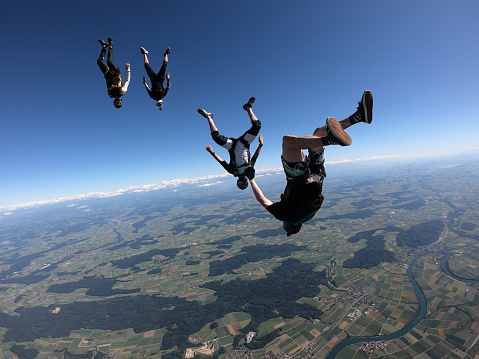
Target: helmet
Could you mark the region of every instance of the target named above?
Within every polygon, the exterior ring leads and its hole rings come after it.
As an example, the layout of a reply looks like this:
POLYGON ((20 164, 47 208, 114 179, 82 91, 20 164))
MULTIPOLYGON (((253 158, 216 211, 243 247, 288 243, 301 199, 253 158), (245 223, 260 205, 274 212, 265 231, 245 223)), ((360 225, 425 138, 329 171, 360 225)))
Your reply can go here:
POLYGON ((290 222, 283 221, 283 227, 286 232, 287 232, 287 236, 290 236, 299 232, 303 224, 295 225, 290 222))
POLYGON ((237 181, 237 187, 242 190, 246 189, 248 186, 248 182, 247 178, 243 175, 239 177, 237 181))
POLYGON ((121 108, 122 106, 122 99, 120 98, 115 98, 113 102, 113 103, 116 108, 121 108))
POLYGON ((163 102, 160 98, 160 100, 156 101, 156 106, 161 110, 162 105, 163 107, 163 102))

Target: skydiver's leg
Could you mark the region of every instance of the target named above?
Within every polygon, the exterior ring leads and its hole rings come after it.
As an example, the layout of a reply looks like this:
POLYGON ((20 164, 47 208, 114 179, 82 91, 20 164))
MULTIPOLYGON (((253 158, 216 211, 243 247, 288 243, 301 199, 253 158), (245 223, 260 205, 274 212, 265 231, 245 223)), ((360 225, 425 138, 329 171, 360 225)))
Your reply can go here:
MULTIPOLYGON (((158 71, 157 77, 159 81, 159 82, 163 83, 165 79, 166 70, 167 64, 167 59, 166 61, 164 60, 161 67, 159 73, 158 71)), ((167 57, 166 55, 165 57, 167 57)))
POLYGON ((170 52, 170 47, 168 47, 165 51, 164 56, 164 60, 162 61, 167 62, 168 62, 168 56, 170 52))
POLYGON ((233 142, 231 139, 219 134, 219 132, 213 120, 213 114, 208 112, 203 109, 198 109, 198 113, 199 113, 208 120, 208 122, 212 138, 217 144, 227 149, 228 151, 232 146, 233 142))
POLYGON ((256 98, 252 97, 251 97, 248 102, 244 105, 243 104, 243 109, 247 112, 250 119, 252 125, 250 129, 245 132, 241 137, 248 143, 251 144, 259 133, 261 128, 261 123, 256 116, 252 110, 252 106, 256 98))
MULTIPOLYGON (((343 130, 348 128, 352 125, 356 124, 360 122, 364 122, 370 124, 372 121, 372 117, 373 99, 371 91, 367 90, 363 92, 362 98, 360 102, 358 102, 358 107, 356 111, 348 117, 338 122, 343 130)), ((327 135, 327 126, 323 126, 319 127, 314 131, 313 136, 317 136, 322 137, 327 135)), ((324 146, 320 146, 309 149, 314 152, 316 152, 321 150, 324 146)))
POLYGON ((351 144, 351 139, 348 134, 344 131, 340 122, 331 117, 327 118, 327 125, 316 128, 312 136, 303 136, 285 135, 283 138, 283 142, 282 146, 284 159, 289 162, 299 162, 304 160, 305 155, 301 149, 310 149, 315 152, 319 151, 328 145, 332 145, 339 144, 343 146, 347 146, 351 144))
POLYGON ((103 74, 104 73, 106 72, 108 68, 106 64, 103 62, 106 54, 106 47, 103 46, 99 57, 97 60, 97 63, 99 67, 103 74))
POLYGON ((232 148, 233 142, 231 139, 220 134, 219 133, 213 121, 212 117, 208 117, 208 120, 213 141, 222 147, 228 150, 232 148))
POLYGON ((326 177, 326 172, 324 166, 325 159, 324 158, 324 147, 316 151, 313 151, 313 149, 309 149, 308 152, 309 167, 312 173, 314 173, 326 177))
POLYGON ((159 72, 158 73, 158 77, 162 78, 164 79, 166 71, 166 67, 168 62, 168 55, 170 52, 170 48, 167 48, 164 54, 164 58, 163 60, 162 67, 161 67, 159 72))
MULTIPOLYGON (((320 137, 325 137, 328 135, 327 126, 322 126, 317 128, 316 128, 314 132, 313 131, 313 136, 320 137)), ((349 117, 338 122, 343 130, 347 129, 349 127, 353 124, 350 119, 350 118, 354 116, 356 114, 354 114, 349 117)), ((324 149, 324 145, 322 146, 314 147, 309 149, 313 152, 317 152, 323 149, 324 149)))
POLYGON ((261 128, 261 124, 260 120, 258 120, 250 108, 249 112, 252 124, 251 128, 246 131, 240 138, 242 137, 248 144, 251 144, 259 133, 261 128))
POLYGON ((246 111, 247 112, 251 122, 254 126, 255 122, 260 122, 253 112, 252 109, 252 107, 248 107, 246 111))
MULTIPOLYGON (((314 132, 313 131, 313 136, 319 137, 323 137, 327 136, 327 128, 326 126, 323 126, 316 128, 314 132)), ((350 126, 351 125, 347 118, 346 120, 340 120, 341 127, 344 129, 350 126)), ((324 145, 320 146, 319 146, 311 148, 309 149, 313 152, 319 152, 324 149, 324 145)))
POLYGON ((312 136, 303 136, 285 135, 283 138, 283 158, 289 162, 299 162, 303 160, 305 156, 302 149, 307 149, 320 155, 325 146, 335 144, 346 146, 351 143, 351 139, 344 130, 354 124, 361 122, 371 123, 372 119, 372 114, 373 100, 371 91, 365 91, 359 104, 357 111, 347 118, 340 121, 337 121, 331 117, 327 119, 327 125, 316 128, 312 136))
POLYGON ((291 137, 297 137, 295 136, 289 135, 285 135, 283 138, 282 151, 282 157, 285 161, 293 163, 299 162, 303 162, 304 161, 306 157, 304 153, 301 148, 293 147, 290 144, 292 141, 291 137))
POLYGON ((163 83, 165 79, 166 69, 168 61, 168 55, 170 52, 170 48, 167 48, 164 54, 164 57, 162 65, 157 75, 158 82, 162 84, 164 84, 163 83))
POLYGON ((149 76, 151 83, 155 82, 156 80, 156 73, 153 71, 148 62, 145 62, 144 66, 148 76, 149 76))
POLYGON ((148 52, 144 52, 143 54, 144 58, 144 64, 149 64, 149 61, 147 56, 148 54, 148 52))
POLYGON ((110 67, 114 67, 115 65, 113 63, 113 49, 111 45, 110 47, 109 45, 108 50, 107 65, 110 67))
POLYGON ((210 132, 218 132, 218 130, 214 123, 212 114, 211 113, 207 113, 206 119, 207 118, 210 130, 210 132))
POLYGON ((341 127, 345 129, 351 126, 360 122, 364 122, 370 124, 372 120, 373 99, 371 91, 367 90, 363 92, 362 98, 360 102, 358 102, 358 107, 356 111, 351 115, 347 118, 340 121, 341 127))
POLYGON ((110 71, 115 71, 119 74, 121 73, 120 69, 115 65, 113 63, 113 51, 111 39, 109 37, 110 46, 109 44, 108 49, 107 64, 110 71))
POLYGON ((233 142, 231 139, 219 134, 220 133, 216 130, 217 131, 212 131, 211 134, 213 141, 219 145, 227 150, 231 149, 233 144, 233 142))

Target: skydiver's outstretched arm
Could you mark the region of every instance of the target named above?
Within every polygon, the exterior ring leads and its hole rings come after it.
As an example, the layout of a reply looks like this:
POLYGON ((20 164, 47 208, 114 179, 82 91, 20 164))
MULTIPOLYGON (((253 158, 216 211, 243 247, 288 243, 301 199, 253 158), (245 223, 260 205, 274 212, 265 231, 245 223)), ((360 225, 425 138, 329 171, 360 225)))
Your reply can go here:
POLYGON ((259 155, 261 151, 261 149, 263 145, 263 136, 262 133, 259 137, 259 143, 258 147, 255 152, 251 160, 251 165, 254 166, 259 155))
POLYGON ((143 83, 145 87, 145 89, 146 89, 148 93, 150 93, 150 89, 146 81, 145 77, 143 77, 143 83))
POLYGON ((255 179, 251 179, 253 180, 250 180, 251 187, 255 196, 258 201, 264 208, 268 208, 269 206, 273 204, 273 202, 266 198, 263 194, 256 182, 255 179))
POLYGON ((221 164, 223 162, 225 162, 222 158, 213 151, 211 145, 209 145, 209 144, 205 146, 206 151, 210 153, 215 159, 217 161, 221 164))
POLYGON ((167 88, 165 89, 169 90, 171 86, 170 77, 170 75, 168 71, 166 74, 167 84, 167 88))
POLYGON ((227 172, 232 174, 233 173, 233 169, 232 169, 230 164, 229 164, 213 151, 211 146, 210 145, 206 145, 205 148, 215 159, 227 172))
POLYGON ((122 87, 122 91, 125 93, 127 92, 130 82, 131 77, 131 73, 130 64, 128 63, 125 64, 126 74, 126 80, 123 85, 122 87))

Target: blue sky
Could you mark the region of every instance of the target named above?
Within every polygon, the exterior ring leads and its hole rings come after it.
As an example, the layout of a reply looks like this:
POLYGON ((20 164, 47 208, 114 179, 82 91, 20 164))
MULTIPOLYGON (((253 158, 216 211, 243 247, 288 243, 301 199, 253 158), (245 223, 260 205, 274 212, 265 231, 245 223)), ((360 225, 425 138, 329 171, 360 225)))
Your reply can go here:
POLYGON ((212 112, 220 132, 228 136, 240 136, 249 126, 249 120, 241 105, 251 96, 256 96, 254 111, 262 122, 265 145, 256 167, 260 169, 280 167, 281 139, 284 134, 308 135, 330 115, 340 120, 354 112, 363 91, 370 88, 374 96, 374 119, 371 125, 360 124, 348 129, 354 143, 349 148, 329 147, 325 157, 331 161, 390 155, 413 156, 447 153, 478 148, 479 49, 477 45, 479 1, 287 1, 283 0, 207 1, 172 0, 131 2, 113 1, 0 1, 0 66, 2 70, 0 121, 0 206, 121 188, 165 180, 222 174, 224 170, 203 149, 208 142, 222 158, 228 158, 227 152, 212 142, 206 120, 195 112, 200 106, 212 112), (132 79, 121 109, 115 109, 106 91, 105 81, 95 62, 101 50, 97 39, 114 39, 114 62, 123 70, 125 62, 131 63, 132 79), (164 111, 158 111, 142 86, 142 76, 146 76, 139 46, 149 49, 150 65, 158 71, 166 47, 171 47, 168 69, 173 86, 164 101, 164 111))

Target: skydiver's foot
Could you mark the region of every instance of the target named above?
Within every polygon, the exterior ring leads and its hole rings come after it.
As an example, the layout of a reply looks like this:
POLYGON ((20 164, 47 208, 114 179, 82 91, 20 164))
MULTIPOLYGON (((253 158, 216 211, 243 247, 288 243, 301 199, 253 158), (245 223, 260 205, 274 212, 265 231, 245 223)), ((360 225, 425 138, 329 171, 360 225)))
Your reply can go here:
POLYGON ((165 55, 169 55, 170 53, 170 47, 168 47, 165 52, 164 55, 165 57, 165 55))
POLYGON ((243 105, 243 109, 246 111, 250 108, 251 108, 253 104, 255 101, 255 97, 251 97, 246 104, 243 105))
POLYGON ((148 55, 148 52, 144 47, 140 47, 140 52, 144 55, 148 55))
POLYGON ((108 46, 111 47, 112 47, 112 43, 113 43, 111 38, 109 36, 108 41, 108 46))
POLYGON ((198 113, 202 115, 202 116, 206 118, 210 117, 213 118, 213 114, 209 112, 207 112, 203 109, 197 109, 198 113))
POLYGON ((99 42, 102 46, 104 48, 108 47, 108 43, 107 43, 104 41, 100 39, 98 40, 99 42))
POLYGON ((329 117, 326 121, 328 135, 322 138, 326 140, 322 142, 326 145, 336 145, 347 146, 351 145, 352 141, 350 137, 344 130, 341 125, 335 118, 329 117))
POLYGON ((367 90, 363 93, 362 99, 358 103, 358 107, 356 112, 352 116, 351 123, 364 122, 368 124, 372 122, 373 97, 371 91, 367 90))

